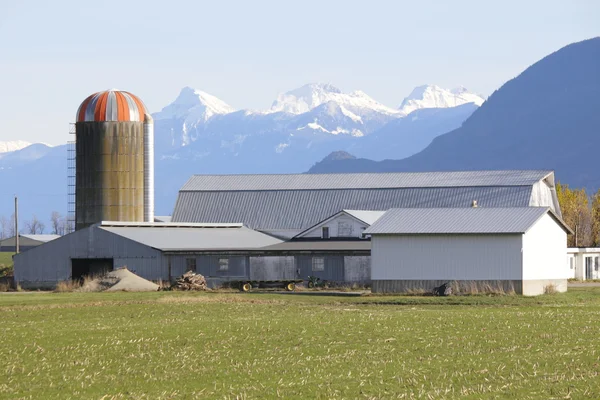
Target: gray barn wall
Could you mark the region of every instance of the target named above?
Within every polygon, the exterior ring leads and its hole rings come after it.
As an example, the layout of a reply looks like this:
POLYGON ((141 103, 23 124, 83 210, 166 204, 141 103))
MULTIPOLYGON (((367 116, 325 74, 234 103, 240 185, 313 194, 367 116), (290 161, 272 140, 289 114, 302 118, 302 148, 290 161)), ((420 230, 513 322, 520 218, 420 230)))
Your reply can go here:
POLYGON ((273 280, 296 279, 296 275, 295 260, 293 256, 263 256, 259 257, 249 257, 250 273, 250 280, 273 280))
POLYGON ((367 284, 371 283, 371 256, 345 256, 344 259, 344 266, 345 282, 355 282, 367 284))
POLYGON ((312 262, 313 256, 296 256, 297 268, 299 271, 299 279, 306 280, 310 276, 316 276, 323 280, 339 282, 345 282, 344 271, 344 256, 334 256, 330 255, 320 256, 317 255, 313 257, 324 257, 324 271, 312 271, 312 262))
POLYGON ((58 282, 70 279, 72 271, 71 266, 71 258, 114 258, 114 268, 126 266, 140 276, 151 280, 168 279, 168 272, 161 252, 157 250, 96 227, 89 227, 75 232, 34 248, 15 257, 15 281, 21 283, 21 287, 52 287, 58 282))

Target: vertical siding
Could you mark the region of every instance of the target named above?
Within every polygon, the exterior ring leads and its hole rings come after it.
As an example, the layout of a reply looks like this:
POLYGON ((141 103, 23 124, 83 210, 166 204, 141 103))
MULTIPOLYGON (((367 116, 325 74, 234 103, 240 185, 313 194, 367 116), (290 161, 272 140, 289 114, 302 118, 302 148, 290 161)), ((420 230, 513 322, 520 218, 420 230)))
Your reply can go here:
POLYGON ((411 236, 375 235, 372 239, 372 280, 521 280, 521 256, 522 240, 520 235, 415 235, 411 236))
POLYGON ((570 274, 570 270, 568 266, 567 249, 567 235, 553 219, 550 215, 546 214, 523 236, 523 280, 556 279, 567 279, 570 274))
POLYGON ((243 256, 194 255, 171 255, 171 273, 173 279, 178 277, 185 273, 187 269, 187 259, 192 258, 196 260, 196 272, 208 278, 248 278, 247 257, 243 256), (229 259, 228 269, 223 271, 219 270, 219 258, 229 259))
POLYGON ((303 279, 305 280, 310 276, 315 276, 321 279, 338 282, 345 282, 344 269, 344 256, 296 256, 296 262, 299 274, 299 279, 303 279), (315 257, 322 257, 324 260, 324 271, 312 271, 312 259, 315 257))
POLYGON ((264 257, 249 257, 249 267, 250 279, 255 280, 273 280, 296 279, 296 270, 294 257, 290 256, 270 256, 264 257))
POLYGON ((345 256, 344 259, 344 266, 345 282, 354 282, 369 283, 371 280, 371 256, 345 256))
POLYGON ((322 227, 328 227, 330 237, 341 237, 338 231, 339 223, 347 224, 351 228, 352 234, 344 237, 361 237, 363 231, 368 225, 360 222, 353 218, 346 215, 341 215, 326 223, 319 225, 312 230, 308 232, 301 237, 310 238, 322 238, 322 227))
POLYGON ((125 266, 136 271, 138 275, 150 280, 167 279, 168 275, 166 264, 160 251, 95 227, 89 227, 75 232, 34 248, 15 257, 15 280, 19 282, 56 282, 71 279, 71 258, 113 258, 115 267, 125 266))

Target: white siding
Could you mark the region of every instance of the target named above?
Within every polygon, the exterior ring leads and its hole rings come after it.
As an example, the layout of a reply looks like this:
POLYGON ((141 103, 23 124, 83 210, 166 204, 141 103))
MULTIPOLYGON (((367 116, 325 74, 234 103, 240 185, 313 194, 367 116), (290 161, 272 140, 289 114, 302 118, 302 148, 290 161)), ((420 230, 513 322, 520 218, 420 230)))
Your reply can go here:
POLYGON ((322 227, 329 227, 329 236, 332 238, 337 237, 361 237, 363 230, 369 226, 347 215, 342 214, 330 220, 316 226, 311 230, 302 235, 303 238, 322 238, 322 227), (349 235, 341 236, 339 229, 341 223, 352 233, 349 235))
POLYGON ((522 235, 423 235, 401 236, 373 235, 372 240, 372 280, 521 280, 521 261, 522 235))
POLYGON ((568 279, 570 276, 570 269, 568 268, 567 247, 567 235, 564 230, 560 227, 550 215, 546 213, 538 222, 533 225, 523 237, 523 280, 560 279, 568 279))
POLYGON ((552 190, 548 184, 543 180, 542 180, 533 185, 532 190, 532 194, 530 200, 530 206, 535 207, 549 207, 553 210, 555 210, 554 194, 552 190))

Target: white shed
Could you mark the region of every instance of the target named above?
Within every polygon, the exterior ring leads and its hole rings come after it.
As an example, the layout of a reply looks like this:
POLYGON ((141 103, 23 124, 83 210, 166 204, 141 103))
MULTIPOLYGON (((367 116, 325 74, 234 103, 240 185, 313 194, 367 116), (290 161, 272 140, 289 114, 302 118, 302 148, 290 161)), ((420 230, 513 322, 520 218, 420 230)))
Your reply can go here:
POLYGON ((372 292, 404 292, 414 289, 430 290, 437 285, 451 281, 470 285, 498 287, 526 295, 543 294, 546 288, 552 286, 559 291, 566 291, 569 272, 567 265, 567 234, 572 232, 549 207, 527 207, 523 208, 499 208, 391 209, 364 232, 372 237, 372 292))
POLYGON ((570 273, 569 278, 580 280, 593 280, 600 279, 600 248, 567 248, 568 258, 568 264, 570 273))

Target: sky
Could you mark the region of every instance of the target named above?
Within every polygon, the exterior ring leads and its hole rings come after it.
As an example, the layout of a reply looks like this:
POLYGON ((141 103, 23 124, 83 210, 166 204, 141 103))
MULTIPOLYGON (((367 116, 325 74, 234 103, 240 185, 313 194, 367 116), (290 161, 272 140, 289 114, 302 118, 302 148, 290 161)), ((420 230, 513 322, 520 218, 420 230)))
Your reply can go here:
POLYGON ((600 35, 600 2, 596 0, 564 1, 545 0, 463 1, 382 1, 324 0, 283 1, 105 0, 98 2, 63 0, 0 0, 0 141, 20 140, 62 145, 69 139, 68 130, 79 104, 91 93, 111 88, 126 90, 139 96, 154 113, 176 98, 182 87, 191 86, 216 96, 236 108, 264 109, 269 107, 278 94, 312 82, 332 83, 344 91, 362 90, 380 102, 395 107, 418 85, 433 84, 449 88, 461 85, 477 93, 487 96, 536 61, 568 44, 600 35))

